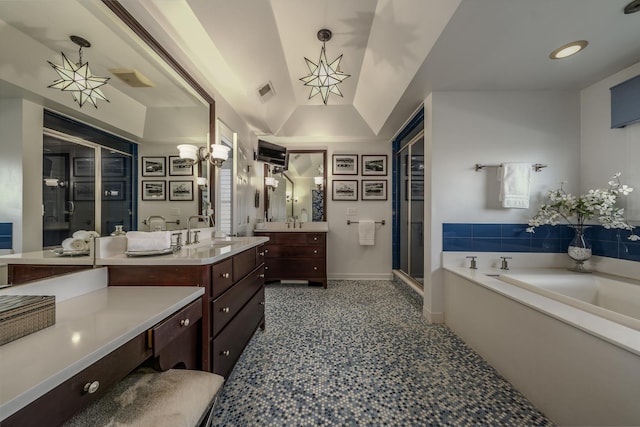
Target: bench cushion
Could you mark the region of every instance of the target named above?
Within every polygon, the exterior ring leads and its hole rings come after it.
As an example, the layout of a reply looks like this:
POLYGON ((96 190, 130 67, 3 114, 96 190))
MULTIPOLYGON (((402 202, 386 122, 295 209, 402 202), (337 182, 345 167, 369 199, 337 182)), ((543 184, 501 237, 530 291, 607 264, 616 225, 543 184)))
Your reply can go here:
POLYGON ((65 426, 81 427, 92 426, 115 426, 192 427, 197 426, 206 415, 225 379, 218 375, 201 371, 174 369, 163 372, 157 372, 150 368, 140 368, 129 375, 109 390, 105 395, 68 421, 65 426))

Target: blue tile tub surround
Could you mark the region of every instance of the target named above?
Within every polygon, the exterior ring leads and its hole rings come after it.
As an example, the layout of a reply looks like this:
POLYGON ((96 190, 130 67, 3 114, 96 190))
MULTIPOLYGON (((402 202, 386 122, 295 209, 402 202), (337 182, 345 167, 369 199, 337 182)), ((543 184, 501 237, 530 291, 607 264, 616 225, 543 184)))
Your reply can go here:
POLYGON ((266 286, 266 330, 256 332, 225 384, 214 409, 213 426, 528 426, 551 426, 551 422, 484 360, 444 325, 428 324, 422 315, 422 301, 405 286, 389 281, 344 281, 330 280, 326 290, 297 284, 270 284, 266 286))
POLYGON ((12 223, 8 222, 0 222, 0 249, 12 249, 12 223))
MULTIPOLYGON (((546 225, 536 228, 534 233, 526 233, 527 224, 448 223, 443 223, 443 251, 513 252, 565 253, 571 240, 574 236, 574 230, 567 225, 562 224, 555 226, 546 225)), ((627 239, 631 232, 625 230, 607 229, 600 225, 593 225, 586 228, 585 237, 592 245, 593 254, 595 255, 634 261, 640 261, 640 241, 634 242, 627 239)))

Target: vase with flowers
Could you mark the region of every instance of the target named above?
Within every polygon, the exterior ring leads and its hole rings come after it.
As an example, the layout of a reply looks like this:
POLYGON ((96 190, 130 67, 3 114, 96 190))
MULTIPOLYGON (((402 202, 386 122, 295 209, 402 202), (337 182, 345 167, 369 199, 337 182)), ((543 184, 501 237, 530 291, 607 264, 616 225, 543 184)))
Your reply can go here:
POLYGON ((571 269, 575 271, 586 272, 583 263, 591 257, 591 245, 584 239, 585 223, 595 218, 605 229, 622 229, 632 231, 627 239, 640 241, 640 237, 633 232, 634 227, 628 223, 624 216, 624 209, 616 205, 618 198, 629 194, 634 189, 621 183, 620 179, 621 173, 617 173, 609 180, 607 189, 593 189, 582 195, 577 197, 565 192, 562 183, 559 189, 549 191, 547 195, 549 199, 547 203, 542 204, 537 213, 530 220, 526 232, 534 233, 536 227, 547 224, 554 226, 564 221, 575 230, 575 236, 569 245, 568 254, 576 263, 571 269))

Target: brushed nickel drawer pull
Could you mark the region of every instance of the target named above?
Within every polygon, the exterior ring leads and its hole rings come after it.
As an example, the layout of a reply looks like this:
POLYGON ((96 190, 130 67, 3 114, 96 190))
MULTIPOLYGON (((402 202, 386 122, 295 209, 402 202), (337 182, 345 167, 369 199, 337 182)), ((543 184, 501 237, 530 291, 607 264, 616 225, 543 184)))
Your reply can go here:
POLYGON ((263 278, 266 276, 262 273, 258 275, 259 278, 263 278))
POLYGON ((230 312, 230 308, 228 307, 224 307, 219 310, 224 313, 228 313, 230 312))
POLYGON ((259 253, 260 256, 264 256, 265 252, 264 251, 262 252, 259 253))
POLYGON ((92 394, 94 393, 98 390, 100 385, 99 382, 100 381, 95 381, 87 383, 86 383, 84 387, 84 391, 90 393, 88 394, 92 394))
POLYGON ((265 304, 264 300, 263 302, 262 300, 259 304, 264 306, 265 304))
POLYGON ((223 356, 228 357, 230 355, 230 351, 228 350, 227 350, 220 352, 220 355, 223 356))
POLYGON ((187 318, 180 321, 180 326, 186 327, 189 326, 190 322, 189 318, 187 318))
POLYGON ((220 277, 226 279, 230 278, 230 273, 222 273, 221 272, 220 277))

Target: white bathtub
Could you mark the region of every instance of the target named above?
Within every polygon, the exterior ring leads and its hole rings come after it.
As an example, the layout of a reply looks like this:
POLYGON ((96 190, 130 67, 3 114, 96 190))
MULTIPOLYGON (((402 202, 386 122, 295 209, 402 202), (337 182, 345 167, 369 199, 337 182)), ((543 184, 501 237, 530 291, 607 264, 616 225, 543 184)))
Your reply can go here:
POLYGON ((500 274, 499 279, 506 282, 540 294, 631 328, 640 331, 640 283, 631 279, 627 279, 597 273, 591 274, 577 273, 560 269, 539 269, 523 270, 514 273, 500 274))

